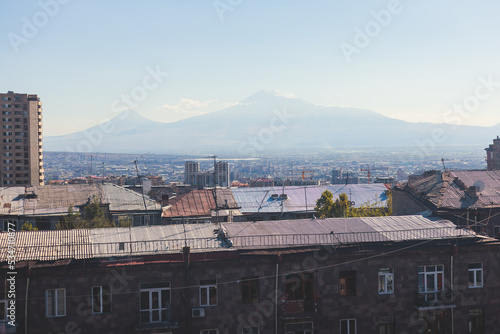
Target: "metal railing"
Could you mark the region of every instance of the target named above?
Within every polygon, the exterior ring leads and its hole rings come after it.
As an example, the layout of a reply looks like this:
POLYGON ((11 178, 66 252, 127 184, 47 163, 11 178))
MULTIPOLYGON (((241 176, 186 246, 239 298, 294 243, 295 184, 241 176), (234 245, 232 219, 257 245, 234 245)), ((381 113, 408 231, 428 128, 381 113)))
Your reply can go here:
MULTIPOLYGON (((454 239, 468 237, 475 237, 475 234, 466 230, 452 227, 441 228, 393 231, 354 232, 344 233, 308 234, 262 235, 229 236, 222 233, 217 237, 207 238, 175 239, 151 240, 97 243, 72 243, 41 245, 32 244, 27 246, 16 244, 16 261, 37 260, 77 259, 107 257, 118 257, 134 255, 149 255, 171 253, 180 253, 184 246, 188 246, 193 250, 211 250, 235 248, 247 248, 282 247, 326 245, 345 245, 361 243, 373 243, 399 241, 454 239)), ((6 249, 0 249, 0 261, 6 261, 8 253, 6 249)))

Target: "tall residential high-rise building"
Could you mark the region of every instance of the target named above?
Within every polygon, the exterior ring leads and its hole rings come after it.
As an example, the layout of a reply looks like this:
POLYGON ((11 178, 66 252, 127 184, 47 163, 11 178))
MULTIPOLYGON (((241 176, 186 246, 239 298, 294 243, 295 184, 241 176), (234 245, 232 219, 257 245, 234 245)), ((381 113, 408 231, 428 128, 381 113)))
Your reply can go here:
POLYGON ((0 110, 2 114, 1 124, 2 128, 1 136, 0 157, 0 186, 12 186, 43 185, 44 179, 42 137, 42 103, 37 95, 29 94, 20 94, 10 91, 7 93, 0 93, 0 110))
POLYGON ((487 160, 487 170, 500 170, 500 139, 498 135, 497 138, 493 140, 493 144, 490 144, 488 148, 485 149, 487 153, 486 162, 487 160))
POLYGON ((217 161, 215 165, 215 175, 216 185, 222 187, 230 187, 230 177, 229 166, 228 162, 222 161, 217 161))
POLYGON ((185 163, 185 173, 184 184, 188 184, 193 185, 195 182, 194 178, 196 174, 200 172, 200 162, 188 161, 186 162, 185 163))

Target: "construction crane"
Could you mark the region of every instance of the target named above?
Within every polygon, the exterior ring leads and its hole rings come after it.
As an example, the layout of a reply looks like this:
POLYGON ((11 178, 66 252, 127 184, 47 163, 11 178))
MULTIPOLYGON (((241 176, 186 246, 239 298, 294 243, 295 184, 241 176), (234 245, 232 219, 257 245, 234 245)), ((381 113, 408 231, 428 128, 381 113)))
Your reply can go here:
POLYGON ((313 173, 316 171, 310 171, 302 170, 301 175, 302 180, 305 180, 305 174, 308 173, 313 173))
POLYGON ((367 168, 362 168, 359 170, 363 171, 367 171, 368 182, 370 185, 371 181, 371 168, 368 163, 367 165, 366 163, 367 168))

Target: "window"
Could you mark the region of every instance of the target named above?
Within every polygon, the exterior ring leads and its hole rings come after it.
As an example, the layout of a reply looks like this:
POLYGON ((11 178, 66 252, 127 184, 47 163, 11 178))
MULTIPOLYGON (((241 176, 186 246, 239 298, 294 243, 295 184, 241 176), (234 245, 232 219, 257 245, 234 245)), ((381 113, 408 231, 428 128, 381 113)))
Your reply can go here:
POLYGON ((313 273, 302 273, 300 274, 291 274, 286 276, 285 281, 285 294, 287 300, 301 300, 312 301, 314 293, 313 288, 313 273))
POLYGON ((2 101, 9 101, 12 99, 9 97, 2 97, 2 101))
POLYGON ((0 329, 2 325, 3 326, 1 323, 7 321, 7 313, 8 301, 6 300, 0 300, 0 329))
POLYGON ((92 312, 96 314, 101 313, 107 313, 111 312, 111 291, 110 286, 93 286, 92 289, 92 312))
POLYGON ((312 334, 313 332, 313 323, 311 322, 308 322, 304 323, 296 323, 286 324, 285 327, 285 332, 288 334, 312 334))
POLYGON ((421 296, 423 296, 425 301, 433 301, 437 300, 438 296, 437 292, 444 291, 443 281, 444 273, 444 269, 443 265, 437 265, 435 266, 418 266, 418 291, 421 296))
POLYGON ((340 322, 340 334, 356 334, 356 319, 341 319, 340 322))
POLYGON ((161 282, 159 283, 146 283, 140 285, 140 319, 141 323, 151 323, 167 321, 170 317, 170 282, 161 282))
POLYGON ((394 334, 394 318, 391 316, 387 317, 381 317, 379 320, 379 334, 394 334))
POLYGON ((251 303, 258 302, 259 300, 259 282, 258 278, 254 277, 250 277, 252 278, 243 278, 241 282, 242 290, 242 303, 251 303))
POLYGON ((355 296, 356 294, 356 272, 354 271, 341 271, 340 274, 340 295, 343 296, 355 296))
POLYGON ((469 311, 469 329, 468 333, 471 334, 484 334, 485 332, 484 327, 483 310, 481 309, 474 309, 469 311))
POLYGON ((59 289, 50 289, 46 290, 46 317, 58 317, 66 315, 66 308, 65 301, 66 297, 64 287, 59 289))
POLYGON ((469 283, 469 288, 474 288, 483 287, 483 264, 481 263, 471 263, 468 265, 469 283))
POLYGON ((205 330, 201 330, 200 333, 201 334, 218 334, 218 329, 209 329, 205 330))
POLYGON ((393 270, 388 268, 384 268, 379 270, 378 277, 378 288, 379 294, 390 294, 394 292, 393 278, 394 278, 393 274, 393 270))
POLYGON ((241 334, 259 334, 259 328, 257 327, 244 327, 243 329, 242 327, 242 331, 241 334))
POLYGON ((213 279, 209 280, 201 280, 200 283, 200 306, 210 306, 217 305, 217 290, 216 279, 213 279))

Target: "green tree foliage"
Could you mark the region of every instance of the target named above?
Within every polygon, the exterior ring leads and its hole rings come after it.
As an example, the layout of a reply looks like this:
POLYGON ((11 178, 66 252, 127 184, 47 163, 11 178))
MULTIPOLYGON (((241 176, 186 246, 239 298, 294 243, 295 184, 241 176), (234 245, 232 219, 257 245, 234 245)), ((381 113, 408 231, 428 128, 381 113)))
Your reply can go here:
POLYGON ((347 195, 344 193, 340 194, 338 198, 333 202, 333 195, 327 189, 317 201, 315 209, 318 218, 348 217, 367 217, 388 216, 392 215, 392 193, 387 190, 387 206, 383 207, 380 207, 376 204, 368 205, 364 205, 358 208, 352 207, 347 195))
POLYGON ((327 190, 325 190, 322 194, 320 198, 317 200, 315 209, 316 213, 317 218, 327 218, 332 217, 331 215, 333 211, 333 194, 327 190))
POLYGON ((26 224, 25 222, 21 228, 22 231, 38 231, 38 228, 37 227, 33 227, 32 223, 30 222, 26 222, 26 224))
POLYGON ((97 198, 96 198, 81 209, 81 214, 74 212, 73 206, 68 207, 68 215, 65 216, 61 222, 57 224, 56 228, 61 230, 64 229, 103 228, 114 227, 114 225, 109 219, 105 210, 101 206, 97 198))

